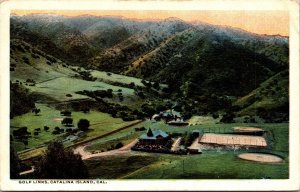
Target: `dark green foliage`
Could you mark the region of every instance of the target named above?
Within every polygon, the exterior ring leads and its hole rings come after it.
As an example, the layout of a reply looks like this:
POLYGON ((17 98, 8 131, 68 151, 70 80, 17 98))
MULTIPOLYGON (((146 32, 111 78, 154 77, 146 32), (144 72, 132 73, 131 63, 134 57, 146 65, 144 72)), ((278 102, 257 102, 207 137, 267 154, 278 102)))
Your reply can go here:
POLYGON ((60 114, 64 116, 71 116, 72 112, 71 114, 71 111, 61 111, 60 114))
POLYGON ((90 73, 89 71, 80 71, 77 73, 79 73, 83 80, 92 81, 94 81, 98 78, 93 77, 90 73))
POLYGON ((48 126, 44 126, 44 130, 47 131, 49 130, 49 127, 48 126))
POLYGON ((35 113, 36 117, 41 111, 41 110, 37 108, 36 108, 32 110, 32 113, 35 113))
POLYGON ((228 112, 224 114, 220 121, 220 122, 227 123, 232 123, 235 121, 233 120, 235 116, 232 112, 228 112))
POLYGON ((10 86, 10 101, 11 99, 10 106, 10 117, 12 118, 15 116, 23 114, 28 112, 34 108, 35 108, 34 100, 33 96, 29 93, 28 89, 24 88, 24 87, 16 83, 11 83, 10 86))
POLYGON ((60 130, 58 131, 59 130, 55 130, 51 133, 54 135, 56 135, 60 134, 60 130))
POLYGON ((67 117, 63 119, 61 123, 64 125, 69 126, 71 126, 73 122, 73 119, 68 117, 67 117))
POLYGON ((13 136, 22 138, 25 137, 26 137, 31 134, 27 129, 29 128, 26 127, 20 127, 22 128, 18 128, 18 129, 13 131, 13 136))
POLYGON ((123 148, 123 144, 120 142, 121 143, 117 143, 115 147, 117 149, 121 148, 122 146, 123 148))
POLYGON ((36 178, 41 179, 88 179, 88 172, 86 167, 82 160, 80 155, 74 154, 72 150, 68 149, 64 149, 63 144, 56 142, 49 144, 46 154, 42 158, 38 163, 36 169, 36 178))
POLYGON ((219 118, 219 114, 216 112, 217 113, 213 113, 212 116, 215 120, 216 119, 219 118))
POLYGON ((153 116, 156 112, 155 108, 153 108, 153 106, 148 105, 150 104, 144 104, 141 106, 141 110, 146 114, 147 114, 148 118, 149 117, 153 116))
POLYGON ((28 58, 24 56, 23 55, 22 59, 24 63, 29 64, 30 64, 30 62, 28 58))
POLYGON ((90 126, 90 122, 86 119, 80 119, 77 125, 80 130, 84 131, 88 130, 89 126, 90 126))
POLYGON ((21 162, 17 154, 12 146, 10 146, 10 178, 12 179, 16 179, 20 178, 19 173, 21 168, 20 164, 21 162))

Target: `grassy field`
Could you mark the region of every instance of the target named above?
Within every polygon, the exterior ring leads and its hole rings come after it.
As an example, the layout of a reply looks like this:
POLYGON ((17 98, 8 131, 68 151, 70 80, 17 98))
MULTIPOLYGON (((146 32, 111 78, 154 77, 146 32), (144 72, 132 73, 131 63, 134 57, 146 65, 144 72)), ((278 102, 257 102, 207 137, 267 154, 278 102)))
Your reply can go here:
MULTIPOLYGON (((86 162, 91 173, 92 178, 105 178, 146 179, 259 179, 263 178, 282 179, 289 178, 288 169, 289 165, 288 150, 288 123, 274 124, 247 124, 243 123, 223 124, 211 124, 180 127, 170 126, 160 122, 145 121, 144 123, 135 126, 131 129, 125 130, 102 140, 89 147, 89 150, 94 150, 104 148, 105 144, 115 140, 119 142, 126 141, 126 135, 133 134, 134 128, 143 126, 147 128, 156 129, 161 129, 167 132, 176 132, 180 133, 189 132, 196 129, 208 132, 231 132, 233 127, 240 126, 249 126, 262 128, 268 132, 271 146, 264 151, 279 155, 284 158, 284 163, 274 164, 264 164, 256 162, 246 161, 238 158, 237 155, 248 150, 233 151, 229 150, 211 150, 205 151, 200 155, 176 155, 134 152, 132 157, 133 161, 129 164, 125 159, 130 157, 117 156, 101 158, 100 159, 86 162), (151 159, 151 161, 146 163, 144 159, 151 159), (117 171, 125 169, 127 171, 117 171)), ((138 132, 134 135, 140 135, 144 132, 138 132)), ((254 153, 255 150, 248 149, 254 153)))
POLYGON ((87 147, 85 148, 86 150, 91 152, 102 151, 107 151, 110 149, 114 148, 118 143, 122 143, 124 145, 128 144, 135 139, 139 137, 139 134, 135 132, 129 132, 128 134, 124 134, 120 133, 115 135, 116 134, 110 135, 112 136, 105 137, 102 139, 97 140, 87 147), (119 137, 116 135, 120 135, 119 137))
MULTIPOLYGON (((27 113, 21 116, 16 117, 11 120, 11 132, 16 129, 18 129, 13 127, 20 127, 24 126, 28 127, 28 131, 32 133, 32 138, 30 138, 28 144, 28 148, 32 148, 42 144, 50 141, 59 137, 61 135, 53 135, 51 134, 55 127, 57 126, 61 128, 63 127, 60 120, 64 117, 60 116, 60 111, 54 109, 45 105, 40 104, 36 106, 41 109, 41 113, 36 117, 33 113, 27 113), (33 136, 34 128, 40 128, 42 129, 41 133, 37 136, 33 136), (50 130, 46 132, 43 129, 44 125, 50 127, 50 130)), ((81 140, 87 140, 117 129, 123 127, 132 123, 133 122, 125 122, 119 118, 113 118, 108 114, 95 111, 91 111, 90 113, 72 112, 73 123, 76 127, 77 122, 82 118, 90 120, 90 127, 91 131, 88 132, 86 137, 81 140)), ((16 151, 20 151, 25 149, 24 143, 14 141, 12 143, 16 151)))
POLYGON ((139 86, 144 87, 144 84, 141 83, 141 79, 127 76, 117 74, 113 73, 109 73, 112 75, 107 75, 107 72, 100 71, 94 70, 91 73, 92 76, 104 81, 115 82, 126 84, 129 84, 133 82, 135 85, 139 86))
POLYGON ((124 177, 129 174, 146 166, 160 160, 156 157, 144 155, 140 155, 134 156, 136 155, 133 156, 125 156, 111 157, 107 157, 101 158, 101 161, 97 160, 93 160, 85 161, 85 163, 87 166, 89 170, 90 178, 112 179, 114 179, 124 177))
POLYGON ((80 91, 87 90, 91 91, 112 89, 116 94, 119 89, 121 89, 124 96, 130 96, 134 95, 134 90, 132 89, 116 86, 111 85, 103 82, 97 81, 85 81, 85 80, 68 77, 60 77, 55 79, 41 83, 37 84, 33 87, 29 87, 31 91, 45 94, 55 99, 56 100, 61 101, 86 98, 88 97, 86 96, 74 93, 80 91), (67 97, 66 94, 70 94, 73 96, 71 97, 67 97))
POLYGON ((199 155, 195 155, 179 156, 175 158, 170 156, 160 155, 160 163, 154 163, 137 171, 126 176, 123 178, 134 179, 138 178, 149 179, 253 179, 270 178, 275 179, 284 178, 288 178, 288 163, 276 164, 277 165, 266 164, 262 164, 254 162, 246 161, 238 159, 236 155, 228 152, 224 153, 220 152, 210 152, 199 155))

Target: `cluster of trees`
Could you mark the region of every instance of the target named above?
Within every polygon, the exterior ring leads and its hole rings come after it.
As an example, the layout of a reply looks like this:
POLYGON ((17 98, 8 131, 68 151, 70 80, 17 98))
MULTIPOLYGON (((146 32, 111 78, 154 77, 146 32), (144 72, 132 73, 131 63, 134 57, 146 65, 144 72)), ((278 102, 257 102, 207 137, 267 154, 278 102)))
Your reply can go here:
POLYGON ((180 144, 186 146, 184 147, 189 147, 195 139, 196 137, 191 133, 189 133, 185 132, 185 133, 181 135, 182 137, 182 141, 181 139, 180 144))
POLYGON ((10 82, 10 118, 12 118, 18 115, 21 115, 30 111, 35 108, 35 100, 32 94, 29 93, 29 90, 22 86, 17 83, 14 83, 10 82))
POLYGON ((141 82, 142 83, 148 88, 152 88, 151 87, 157 90, 160 90, 160 86, 158 82, 153 82, 149 81, 147 82, 146 80, 142 79, 141 82))
POLYGON ((78 72, 80 76, 81 76, 83 80, 91 81, 95 81, 98 79, 95 77, 93 77, 89 71, 80 71, 78 72))
POLYGON ((76 154, 75 155, 71 149, 65 149, 62 143, 57 142, 49 143, 46 153, 36 165, 35 177, 38 179, 87 179, 89 176, 87 168, 82 160, 80 155, 76 154))
POLYGON ((78 94, 86 95, 93 98, 98 98, 96 97, 105 98, 113 98, 113 91, 112 89, 109 89, 105 90, 100 90, 90 91, 86 90, 75 92, 78 94))

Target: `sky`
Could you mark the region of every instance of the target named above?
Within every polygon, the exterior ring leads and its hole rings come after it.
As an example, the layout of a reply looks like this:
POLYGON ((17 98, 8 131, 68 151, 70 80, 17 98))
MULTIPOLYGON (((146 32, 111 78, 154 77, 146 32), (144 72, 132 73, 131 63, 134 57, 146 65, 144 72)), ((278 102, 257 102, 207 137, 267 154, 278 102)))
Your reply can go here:
POLYGON ((13 10, 12 14, 20 15, 37 14, 55 14, 69 16, 71 17, 83 15, 108 16, 120 16, 132 19, 145 20, 158 20, 165 19, 171 17, 175 17, 183 20, 189 22, 193 22, 198 21, 212 24, 217 25, 222 25, 229 26, 242 29, 250 32, 259 34, 276 35, 289 36, 289 11, 253 11, 249 10, 245 11, 218 11, 194 10, 196 11, 191 10, 187 11, 181 10, 178 11, 174 10, 169 11, 165 10, 136 10, 132 11, 120 10, 114 11, 114 10, 80 11, 64 11, 60 10, 56 11, 46 10, 48 11, 28 10, 13 10))

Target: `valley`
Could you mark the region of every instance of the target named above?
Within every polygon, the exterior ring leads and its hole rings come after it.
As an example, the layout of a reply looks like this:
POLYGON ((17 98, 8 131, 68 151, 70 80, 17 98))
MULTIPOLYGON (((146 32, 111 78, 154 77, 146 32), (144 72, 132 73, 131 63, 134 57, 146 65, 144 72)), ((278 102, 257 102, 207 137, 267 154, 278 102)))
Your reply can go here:
MULTIPOLYGON (((201 23, 193 24, 174 18, 156 21, 137 21, 119 17, 105 17, 89 16, 67 17, 56 15, 11 16, 10 65, 10 144, 16 153, 23 167, 38 166, 38 162, 47 152, 47 146, 54 142, 60 142, 65 148, 90 154, 94 158, 82 158, 89 173, 89 178, 114 179, 258 179, 264 178, 285 179, 289 177, 289 89, 288 37, 259 35, 232 28, 201 23), (251 127, 260 128, 265 132, 261 137, 266 140, 266 146, 262 148, 250 146, 218 146, 208 147, 199 141, 204 133, 235 134, 234 127, 251 127), (284 160, 277 164, 267 164, 239 159, 238 155, 246 152, 275 154, 284 160), (152 143, 148 139, 158 132, 160 137, 166 134, 167 142, 163 139, 163 144, 152 143), (188 149, 197 138, 202 149, 195 154, 188 149), (180 142, 175 152, 169 146, 176 142, 180 142)), ((28 178, 36 176, 29 174, 28 178)))

